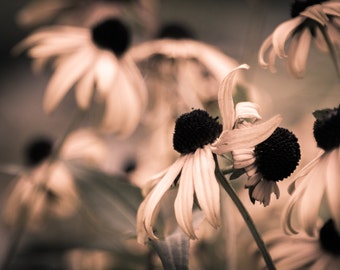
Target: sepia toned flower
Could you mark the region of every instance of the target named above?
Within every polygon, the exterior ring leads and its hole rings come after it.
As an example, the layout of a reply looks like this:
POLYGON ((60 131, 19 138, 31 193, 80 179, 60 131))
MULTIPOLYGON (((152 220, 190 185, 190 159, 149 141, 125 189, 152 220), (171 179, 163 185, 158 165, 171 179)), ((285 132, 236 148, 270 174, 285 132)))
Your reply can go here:
POLYGON ((338 49, 340 44, 339 19, 340 15, 340 2, 336 0, 324 1, 326 0, 314 0, 310 1, 302 0, 295 0, 291 8, 291 16, 292 18, 280 24, 263 42, 259 51, 258 58, 259 63, 262 67, 267 68, 272 72, 276 72, 275 63, 277 57, 286 59, 286 66, 288 71, 296 78, 303 78, 305 73, 307 59, 311 44, 312 38, 316 45, 321 51, 325 51, 330 53, 338 73, 339 69, 335 53, 336 49, 338 49))

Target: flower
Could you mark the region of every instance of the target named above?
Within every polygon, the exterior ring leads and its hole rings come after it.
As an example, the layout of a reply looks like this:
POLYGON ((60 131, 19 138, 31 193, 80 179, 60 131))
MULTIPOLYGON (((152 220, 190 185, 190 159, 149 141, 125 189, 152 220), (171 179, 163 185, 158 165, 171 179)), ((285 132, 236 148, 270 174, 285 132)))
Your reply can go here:
POLYGON ((64 26, 49 27, 33 33, 18 45, 17 50, 28 49, 28 53, 34 60, 35 69, 41 69, 48 60, 54 61, 55 71, 48 84, 44 98, 43 105, 46 112, 51 113, 57 107, 61 100, 71 88, 75 87, 76 100, 80 108, 84 109, 88 108, 95 88, 100 97, 105 99, 106 107, 102 124, 105 129, 123 135, 128 135, 135 129, 138 124, 147 101, 147 91, 142 76, 127 51, 130 43, 130 34, 126 25, 117 19, 113 18, 104 21, 91 28, 64 26))
MULTIPOLYGON (((253 204, 257 200, 265 206, 269 205, 271 195, 273 192, 278 200, 280 195, 280 191, 276 182, 281 181, 289 176, 293 173, 297 166, 301 157, 299 144, 295 135, 291 132, 284 128, 278 127, 268 138, 254 147, 243 149, 237 149, 232 152, 234 163, 234 169, 244 169, 248 177, 245 187, 249 189, 249 197, 253 204)), ((241 119, 237 124, 237 128, 243 128, 252 124, 241 119)))
POLYGON ((258 58, 259 63, 262 67, 269 68, 273 73, 276 72, 275 65, 276 57, 283 58, 287 58, 286 62, 288 71, 296 78, 301 78, 304 76, 307 58, 309 52, 311 40, 313 37, 318 48, 323 51, 330 51, 331 55, 336 66, 337 72, 339 72, 333 46, 339 48, 340 35, 338 25, 340 14, 340 1, 310 0, 295 0, 291 9, 291 16, 292 18, 280 24, 263 42, 259 51, 258 58), (288 54, 286 54, 285 48, 290 39, 288 54), (267 54, 268 60, 265 59, 267 54))
POLYGON ((272 256, 274 262, 278 269, 292 270, 305 269, 315 270, 322 269, 338 269, 340 264, 340 233, 335 228, 333 220, 326 221, 318 231, 317 235, 313 236, 309 236, 305 232, 298 235, 289 235, 284 234, 280 231, 271 231, 264 235, 264 240, 272 256))
POLYGON ((194 39, 194 35, 188 27, 179 23, 170 23, 163 26, 155 39, 138 44, 132 47, 130 51, 131 57, 142 67, 150 93, 151 99, 156 100, 150 106, 150 118, 156 126, 165 119, 176 119, 178 116, 192 108, 198 108, 203 109, 206 102, 216 100, 218 85, 231 70, 238 66, 238 62, 215 47, 194 39), (155 115, 158 116, 155 120, 155 115))
POLYGON ((72 160, 81 162, 91 166, 99 166, 104 160, 107 154, 107 149, 101 140, 96 136, 94 132, 88 129, 81 129, 71 133, 66 139, 60 150, 58 159, 55 159, 51 141, 43 137, 35 140, 27 147, 25 152, 29 169, 20 175, 10 193, 6 202, 4 214, 5 220, 8 224, 12 225, 22 221, 24 215, 22 211, 28 211, 30 228, 38 229, 42 221, 48 216, 55 216, 59 218, 65 218, 71 216, 80 205, 80 201, 71 171, 67 168, 67 162, 72 160))
POLYGON ((23 7, 18 13, 16 18, 19 25, 27 27, 31 27, 52 22, 59 24, 63 24, 79 26, 89 26, 98 23, 98 21, 115 16, 120 16, 127 20, 131 15, 134 19, 134 22, 142 29, 150 33, 154 32, 157 19, 157 1, 151 0, 118 1, 96 0, 44 0, 31 0, 28 4, 23 7))
POLYGON ((315 227, 318 217, 320 209, 326 204, 326 209, 328 209, 338 231, 340 231, 340 217, 339 213, 340 201, 338 194, 339 188, 340 170, 339 166, 340 156, 340 106, 336 107, 338 108, 321 110, 314 113, 316 117, 314 124, 314 136, 320 151, 315 158, 311 161, 303 168, 299 172, 289 187, 289 191, 291 195, 289 202, 284 210, 283 221, 283 226, 286 233, 297 233, 297 227, 292 224, 293 220, 293 211, 296 210, 299 225, 305 230, 307 234, 312 236, 316 234, 315 227))
POLYGON ((174 149, 181 154, 176 161, 167 169, 155 177, 152 181, 158 181, 139 207, 137 215, 137 227, 138 241, 143 244, 149 236, 152 240, 157 238, 153 230, 153 222, 156 217, 157 209, 163 196, 173 186, 178 186, 178 192, 174 204, 175 217, 179 225, 188 236, 193 239, 197 239, 192 222, 192 216, 194 197, 196 198, 200 208, 203 212, 207 221, 215 228, 220 227, 220 208, 219 185, 215 176, 215 169, 214 154, 224 154, 236 149, 254 146, 269 137, 276 128, 281 120, 279 115, 261 124, 252 126, 246 129, 233 129, 234 123, 240 118, 244 118, 245 113, 250 119, 258 116, 257 112, 242 111, 235 115, 232 91, 235 84, 235 76, 240 69, 247 69, 248 65, 242 65, 229 73, 223 81, 220 88, 218 101, 223 125, 218 122, 216 118, 211 117, 206 111, 199 109, 181 115, 176 121, 173 142, 174 149))

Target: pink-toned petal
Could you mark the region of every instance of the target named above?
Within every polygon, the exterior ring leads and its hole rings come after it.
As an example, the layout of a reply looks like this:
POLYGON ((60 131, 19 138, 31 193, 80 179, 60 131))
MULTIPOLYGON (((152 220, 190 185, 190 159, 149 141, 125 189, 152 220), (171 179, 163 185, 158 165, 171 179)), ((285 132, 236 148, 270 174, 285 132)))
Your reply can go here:
POLYGON ((185 162, 187 161, 188 156, 180 156, 175 162, 169 169, 169 170, 163 177, 150 193, 150 196, 146 202, 143 209, 144 215, 142 218, 146 232, 152 239, 157 239, 153 232, 152 223, 154 219, 155 215, 155 211, 165 193, 170 187, 173 183, 176 178, 179 174, 183 167, 185 162))
POLYGON ((305 70, 308 55, 310 47, 312 36, 309 29, 307 28, 302 31, 302 33, 295 34, 292 38, 288 54, 287 65, 287 67, 290 72, 294 77, 299 78, 303 78, 305 70))
POLYGON ((71 55, 59 62, 55 72, 52 77, 47 87, 45 95, 43 104, 44 110, 48 113, 52 112, 60 102, 65 95, 76 82, 84 73, 92 63, 91 59, 88 58, 91 53, 88 49, 83 49, 76 53, 71 55))
POLYGON ((220 227, 220 192, 219 185, 217 181, 214 173, 215 169, 215 164, 212 153, 208 146, 207 146, 202 149, 200 148, 196 150, 194 158, 194 168, 193 172, 194 176, 194 185, 196 194, 200 207, 204 213, 207 220, 214 228, 220 227))
POLYGON ((251 122, 253 122, 261 119, 261 116, 259 114, 259 105, 252 102, 238 102, 240 103, 236 104, 235 110, 236 114, 236 121, 240 119, 250 119, 251 122))
POLYGON ((232 155, 234 160, 233 165, 235 169, 239 169, 247 167, 251 165, 255 162, 254 150, 253 148, 249 148, 247 149, 237 149, 232 152, 232 155))
POLYGON ((115 55, 108 51, 102 50, 98 50, 97 60, 95 65, 94 66, 96 86, 98 91, 102 96, 106 96, 110 90, 111 91, 113 87, 114 89, 114 84, 116 79, 117 73, 118 67, 119 69, 119 64, 118 60, 115 56, 115 55))
POLYGON ((272 51, 271 46, 272 48, 272 42, 273 34, 271 34, 265 39, 260 48, 258 55, 258 61, 260 65, 264 68, 266 68, 268 67, 268 63, 265 59, 265 54, 266 54, 268 50, 272 51))
POLYGON ((328 15, 331 15, 336 17, 340 17, 340 3, 335 1, 328 1, 321 4, 322 6, 323 12, 328 15))
POLYGON ((91 69, 86 72, 86 73, 83 77, 79 79, 79 81, 76 85, 75 90, 76 100, 79 107, 83 109, 87 109, 89 106, 92 96, 93 96, 94 88, 95 83, 94 82, 95 77, 94 76, 94 71, 91 69))
POLYGON ((317 5, 313 5, 308 7, 302 12, 299 14, 301 15, 316 21, 322 25, 326 25, 329 20, 329 19, 323 10, 323 9, 322 5, 318 4, 317 5))
POLYGON ((198 239, 194 231, 193 224, 192 213, 193 209, 194 189, 194 182, 193 177, 194 165, 193 154, 187 160, 183 167, 180 178, 179 182, 179 186, 178 193, 176 197, 174 206, 176 219, 179 225, 188 236, 192 239, 198 239))
POLYGON ((327 154, 327 168, 324 169, 324 176, 326 183, 326 187, 327 199, 331 215, 335 223, 338 232, 340 233, 340 217, 339 213, 340 205, 340 198, 339 194, 340 188, 340 165, 339 167, 340 159, 340 148, 336 148, 327 154))
POLYGON ((274 192, 278 198, 279 193, 277 193, 278 188, 274 186, 276 185, 277 186, 276 182, 272 181, 264 180, 264 179, 258 183, 255 187, 251 195, 253 199, 257 200, 265 206, 268 206, 270 202, 271 194, 274 192))
POLYGON ((306 185, 305 191, 303 195, 300 200, 300 204, 298 209, 299 213, 298 213, 301 225, 309 236, 314 236, 317 232, 316 224, 321 203, 322 199, 324 195, 326 186, 326 182, 324 178, 324 172, 327 167, 327 159, 323 158, 313 169, 308 176, 309 179, 313 179, 313 181, 309 181, 309 185, 306 185))
POLYGON ((275 51, 274 48, 272 48, 269 53, 268 58, 268 67, 270 71, 270 72, 275 73, 277 72, 275 65, 276 63, 276 58, 277 56, 275 51))
POLYGON ((246 188, 257 185, 262 179, 262 174, 258 173, 255 173, 255 174, 249 177, 245 184, 245 186, 246 188))
POLYGON ((301 24, 305 19, 299 16, 282 23, 274 30, 272 39, 273 41, 273 47, 278 57, 282 58, 287 56, 285 52, 285 45, 290 36, 297 26, 301 24))
MULTIPOLYGON (((334 256, 332 259, 332 256, 325 254, 318 254, 318 256, 315 256, 315 263, 312 264, 310 268, 310 270, 319 270, 323 269, 332 270, 330 269, 335 270, 339 269, 339 264, 336 264, 336 268, 330 268, 334 260, 334 256)), ((321 253, 320 251, 319 253, 321 253)))
POLYGON ((233 125, 234 125, 235 117, 234 105, 232 93, 233 93, 233 88, 235 87, 236 83, 236 77, 238 73, 239 70, 244 69, 249 69, 249 65, 243 64, 232 70, 224 79, 221 84, 218 94, 218 101, 219 107, 222 117, 223 124, 223 128, 224 130, 228 130, 232 129, 233 125))
POLYGON ((219 154, 224 154, 234 150, 239 149, 249 148, 253 147, 267 139, 273 133, 280 123, 283 117, 276 115, 267 121, 263 123, 249 127, 240 129, 236 129, 223 131, 217 141, 212 144, 212 149, 214 153, 219 154))

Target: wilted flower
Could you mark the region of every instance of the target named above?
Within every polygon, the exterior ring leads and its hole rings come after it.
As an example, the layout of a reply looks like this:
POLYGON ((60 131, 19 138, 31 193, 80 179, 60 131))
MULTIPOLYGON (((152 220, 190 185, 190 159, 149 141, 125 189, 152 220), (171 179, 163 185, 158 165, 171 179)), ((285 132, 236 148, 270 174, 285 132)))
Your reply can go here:
MULTIPOLYGON (((278 200, 280 192, 277 182, 287 178, 296 168, 300 159, 300 148, 296 136, 291 132, 284 128, 278 127, 267 139, 252 148, 242 149, 237 149, 232 152, 235 169, 244 169, 248 177, 245 187, 249 189, 249 196, 252 202, 258 201, 265 206, 269 205, 271 196, 273 192, 278 200)), ((236 126, 238 128, 246 128, 252 124, 241 119, 236 126)))
POLYGON ((73 160, 77 160, 88 165, 95 166, 99 166, 103 161, 106 155, 106 148, 104 144, 91 130, 82 129, 69 134, 60 150, 58 158, 52 156, 54 155, 52 144, 45 139, 35 141, 27 148, 28 160, 28 164, 33 167, 22 174, 16 182, 7 200, 4 213, 6 222, 11 225, 22 222, 22 211, 19 209, 27 209, 29 217, 29 224, 34 228, 38 228, 42 220, 47 216, 56 216, 60 218, 68 217, 73 214, 80 204, 80 199, 77 192, 72 173, 67 166, 67 162, 73 160))
POLYGON ((91 28, 63 26, 56 26, 37 31, 29 36, 18 45, 17 50, 28 49, 28 53, 34 60, 35 68, 41 69, 49 60, 54 61, 55 71, 47 87, 44 99, 44 110, 49 113, 55 109, 69 90, 74 86, 78 105, 83 109, 88 108, 95 88, 106 104, 103 122, 103 127, 110 131, 119 133, 123 135, 128 135, 135 129, 138 124, 147 101, 147 91, 142 76, 127 51, 129 47, 131 38, 128 27, 118 19, 113 18, 103 21, 91 28))
POLYGON ((291 9, 291 17, 293 18, 282 23, 275 29, 273 33, 266 38, 260 49, 258 57, 260 65, 264 67, 268 67, 272 72, 276 72, 275 65, 276 57, 283 58, 287 58, 286 62, 288 71, 296 78, 302 78, 304 75, 308 53, 310 48, 311 40, 314 39, 315 43, 320 50, 325 51, 329 51, 335 64, 338 74, 339 70, 336 58, 335 51, 335 47, 339 49, 340 41, 339 25, 340 9, 340 2, 335 0, 326 1, 324 0, 295 0, 291 9), (288 55, 286 53, 286 48, 289 41, 288 55), (267 54, 268 60, 264 60, 267 54))
POLYGON ((153 239, 157 238, 153 230, 153 224, 160 201, 167 191, 173 186, 178 186, 178 193, 174 202, 175 214, 178 224, 190 238, 196 239, 192 221, 192 214, 195 197, 200 208, 203 212, 207 221, 215 228, 220 226, 220 193, 218 181, 216 180, 214 154, 224 154, 236 149, 250 147, 258 144, 268 138, 276 128, 281 120, 281 116, 276 116, 264 123, 252 126, 246 129, 233 129, 235 123, 246 114, 250 118, 257 117, 258 113, 254 111, 250 115, 248 110, 238 112, 240 115, 235 115, 232 91, 235 84, 235 76, 240 69, 249 68, 245 64, 230 72, 220 86, 218 101, 223 122, 223 126, 205 111, 198 109, 182 115, 176 121, 173 142, 174 149, 182 155, 166 170, 155 177, 158 182, 147 196, 140 206, 137 215, 137 224, 138 242, 144 242, 148 236, 153 239))
POLYGON ((339 165, 340 157, 340 106, 333 109, 328 109, 314 112, 316 119, 314 123, 314 135, 318 147, 322 148, 318 155, 297 174, 295 179, 289 188, 290 193, 292 193, 290 200, 284 212, 283 218, 284 228, 287 233, 295 233, 297 232, 292 223, 293 217, 293 209, 297 210, 298 221, 304 230, 310 235, 315 235, 315 225, 317 221, 320 209, 325 201, 337 229, 340 233, 340 216, 339 212, 340 206, 340 199, 339 195, 340 185, 339 181, 340 177, 340 169, 339 165))
POLYGON ((324 269, 334 270, 339 269, 340 261, 340 233, 336 229, 333 220, 329 219, 319 230, 316 236, 310 236, 303 232, 297 235, 292 235, 288 236, 280 231, 271 231, 264 235, 264 240, 272 257, 273 261, 277 267, 277 269, 294 270, 305 269, 315 270, 324 269))

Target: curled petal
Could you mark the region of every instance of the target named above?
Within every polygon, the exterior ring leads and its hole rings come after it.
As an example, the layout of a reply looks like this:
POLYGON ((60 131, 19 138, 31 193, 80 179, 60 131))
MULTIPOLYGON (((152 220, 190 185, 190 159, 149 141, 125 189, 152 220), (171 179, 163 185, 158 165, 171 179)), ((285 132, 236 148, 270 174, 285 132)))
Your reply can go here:
POLYGON ((307 28, 302 31, 303 32, 297 34, 293 36, 290 46, 288 54, 287 67, 291 74, 297 78, 302 78, 304 74, 306 65, 307 58, 309 51, 312 37, 309 29, 307 28))
POLYGON ((241 119, 250 119, 252 123, 253 122, 261 119, 261 116, 259 114, 259 105, 251 102, 240 102, 238 104, 237 103, 235 108, 236 114, 236 120, 241 119))
POLYGON ((287 56, 285 52, 285 44, 289 38, 291 34, 296 28, 297 26, 301 24, 304 19, 304 18, 300 17, 296 17, 294 18, 282 23, 274 30, 273 35, 273 47, 275 51, 276 54, 281 58, 287 57, 287 56))
POLYGON ((268 206, 270 202, 270 198, 272 193, 276 194, 276 198, 279 198, 280 193, 276 182, 274 181, 262 180, 256 185, 251 195, 253 199, 257 200, 265 206, 268 206))
POLYGON ((271 48, 272 44, 273 33, 265 39, 260 48, 258 56, 258 61, 260 65, 264 68, 268 67, 268 63, 265 59, 265 55, 270 48, 271 48))
POLYGON ((231 71, 224 79, 221 84, 218 94, 218 102, 220 111, 222 116, 223 124, 223 129, 224 129, 228 130, 232 128, 234 124, 235 118, 234 104, 232 95, 233 89, 235 85, 235 78, 237 74, 240 69, 249 69, 249 65, 243 64, 236 68, 231 71))
POLYGON ((329 2, 322 3, 323 12, 328 15, 337 16, 335 17, 340 17, 340 4, 339 2, 331 1, 329 2))

